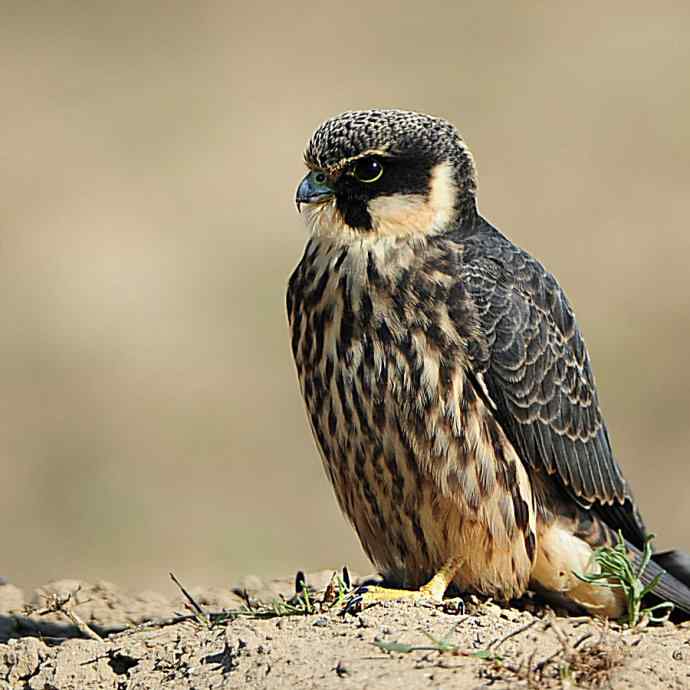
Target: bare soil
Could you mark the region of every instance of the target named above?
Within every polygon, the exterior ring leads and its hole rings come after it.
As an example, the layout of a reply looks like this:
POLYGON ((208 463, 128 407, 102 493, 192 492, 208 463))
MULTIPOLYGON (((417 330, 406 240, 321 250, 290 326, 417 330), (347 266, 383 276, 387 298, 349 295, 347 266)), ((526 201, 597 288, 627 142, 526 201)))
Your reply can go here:
POLYGON ((343 614, 331 588, 324 594, 333 573, 323 572, 306 576, 311 592, 309 614, 300 614, 281 603, 276 610, 256 603, 288 600, 295 592, 294 578, 267 582, 254 577, 245 578, 234 591, 189 590, 203 613, 194 612, 182 595, 172 601, 151 591, 132 596, 108 583, 91 584, 64 580, 39 589, 27 598, 14 585, 0 585, 0 689, 45 690, 126 690, 159 688, 204 689, 316 688, 326 690, 421 688, 631 688, 690 688, 690 626, 672 624, 628 630, 598 620, 561 616, 526 599, 513 609, 471 597, 448 603, 444 608, 395 603, 373 607, 357 615, 343 614))

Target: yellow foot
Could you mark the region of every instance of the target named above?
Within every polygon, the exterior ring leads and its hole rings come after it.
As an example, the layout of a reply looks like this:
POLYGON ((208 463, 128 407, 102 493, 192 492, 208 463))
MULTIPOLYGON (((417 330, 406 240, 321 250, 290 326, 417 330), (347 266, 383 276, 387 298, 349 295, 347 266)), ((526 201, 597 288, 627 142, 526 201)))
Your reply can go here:
POLYGON ((430 581, 417 590, 406 590, 366 585, 356 589, 346 602, 344 612, 355 613, 374 604, 387 601, 403 600, 425 602, 436 605, 442 603, 444 594, 459 567, 459 559, 451 557, 430 581))
POLYGON ((404 590, 372 585, 366 585, 356 589, 348 598, 345 604, 344 611, 350 613, 356 613, 361 611, 366 608, 375 604, 390 601, 412 601, 427 602, 431 604, 440 604, 442 600, 442 593, 440 598, 437 598, 424 587, 417 590, 404 590))

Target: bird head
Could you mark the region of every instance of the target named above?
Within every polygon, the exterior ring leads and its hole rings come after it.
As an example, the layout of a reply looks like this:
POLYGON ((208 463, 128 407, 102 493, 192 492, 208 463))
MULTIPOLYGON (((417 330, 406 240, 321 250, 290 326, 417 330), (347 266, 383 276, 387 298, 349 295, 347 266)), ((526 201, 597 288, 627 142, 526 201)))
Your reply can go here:
POLYGON ((306 149, 305 161, 309 170, 296 191, 296 204, 313 233, 347 242, 367 236, 401 237, 439 233, 452 228, 475 212, 476 173, 472 157, 454 126, 444 120, 423 114, 398 110, 348 111, 324 122, 313 134, 306 149))

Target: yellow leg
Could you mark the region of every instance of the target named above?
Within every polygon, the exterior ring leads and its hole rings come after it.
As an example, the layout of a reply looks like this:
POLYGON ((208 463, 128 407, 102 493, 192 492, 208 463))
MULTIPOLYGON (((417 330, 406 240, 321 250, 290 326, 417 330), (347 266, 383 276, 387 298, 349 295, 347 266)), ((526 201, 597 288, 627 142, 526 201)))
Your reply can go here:
POLYGON ((364 586, 357 589, 349 598, 344 609, 349 612, 359 611, 379 602, 398 600, 419 601, 425 601, 437 604, 442 602, 444 594, 461 566, 461 558, 453 557, 446 562, 430 581, 417 590, 406 590, 376 586, 364 586))

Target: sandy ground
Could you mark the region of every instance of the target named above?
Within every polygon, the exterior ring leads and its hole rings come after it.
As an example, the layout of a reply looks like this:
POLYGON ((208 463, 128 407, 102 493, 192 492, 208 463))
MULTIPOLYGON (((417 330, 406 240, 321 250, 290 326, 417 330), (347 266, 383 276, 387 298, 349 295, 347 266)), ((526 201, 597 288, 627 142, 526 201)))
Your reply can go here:
POLYGON ((226 590, 189 590, 204 614, 192 614, 183 597, 170 601, 157 593, 128 594, 107 583, 90 584, 63 580, 40 589, 27 598, 14 585, 0 585, 0 689, 87 689, 212 688, 310 688, 329 689, 458 688, 690 688, 690 627, 667 625, 629 631, 591 619, 562 617, 527 600, 512 609, 466 597, 464 607, 452 600, 443 609, 396 602, 368 609, 357 615, 341 614, 329 571, 306 576, 312 591, 309 614, 299 614, 305 599, 293 600, 292 616, 283 599, 276 609, 266 603, 294 596, 294 578, 268 582, 252 577, 245 578, 234 592, 246 592, 245 598, 226 590))

